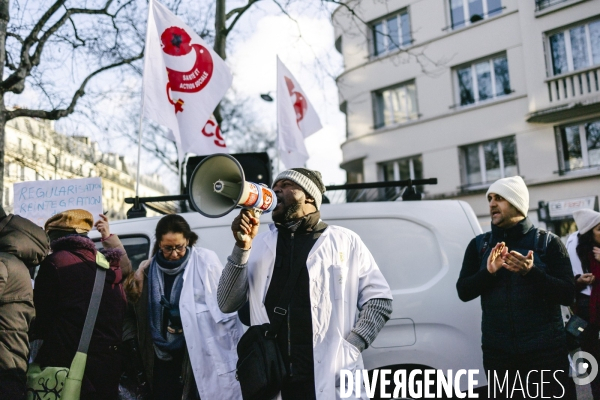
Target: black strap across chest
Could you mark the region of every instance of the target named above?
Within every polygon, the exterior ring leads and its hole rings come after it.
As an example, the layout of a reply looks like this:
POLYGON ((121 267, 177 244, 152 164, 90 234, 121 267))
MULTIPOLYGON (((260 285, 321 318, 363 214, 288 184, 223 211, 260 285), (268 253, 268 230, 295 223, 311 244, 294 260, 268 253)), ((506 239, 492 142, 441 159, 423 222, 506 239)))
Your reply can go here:
MULTIPOLYGON (((534 253, 543 258, 546 254, 548 246, 552 238, 553 234, 543 229, 535 228, 534 253)), ((487 252, 490 248, 494 246, 492 242, 492 233, 488 231, 485 233, 476 237, 476 244, 478 251, 480 261, 482 261, 487 252)))

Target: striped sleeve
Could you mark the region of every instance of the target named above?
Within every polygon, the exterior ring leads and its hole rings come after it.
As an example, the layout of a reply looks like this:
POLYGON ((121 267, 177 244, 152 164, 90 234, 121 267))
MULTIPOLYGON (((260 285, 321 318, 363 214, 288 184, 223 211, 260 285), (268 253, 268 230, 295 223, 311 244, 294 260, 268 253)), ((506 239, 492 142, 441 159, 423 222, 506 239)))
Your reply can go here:
POLYGON ((238 310, 244 305, 248 298, 248 281, 246 265, 248 261, 250 250, 243 250, 235 245, 232 253, 228 258, 227 262, 220 279, 217 291, 217 299, 220 310, 225 313, 234 312, 238 310))
POLYGON ((375 339, 385 324, 389 319, 392 312, 392 300, 377 298, 369 300, 365 303, 359 313, 359 317, 355 325, 346 340, 362 351, 368 347, 375 339))

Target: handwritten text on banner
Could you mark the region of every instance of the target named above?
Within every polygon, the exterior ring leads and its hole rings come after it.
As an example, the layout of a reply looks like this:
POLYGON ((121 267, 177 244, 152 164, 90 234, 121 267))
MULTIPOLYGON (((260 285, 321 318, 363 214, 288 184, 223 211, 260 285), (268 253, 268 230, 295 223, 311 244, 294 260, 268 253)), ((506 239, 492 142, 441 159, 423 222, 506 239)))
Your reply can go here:
POLYGON ((102 188, 101 177, 65 180, 31 181, 14 184, 14 213, 29 219, 38 225, 43 227, 48 218, 58 213, 71 209, 84 209, 92 213, 94 220, 98 220, 98 215, 102 213, 102 188))

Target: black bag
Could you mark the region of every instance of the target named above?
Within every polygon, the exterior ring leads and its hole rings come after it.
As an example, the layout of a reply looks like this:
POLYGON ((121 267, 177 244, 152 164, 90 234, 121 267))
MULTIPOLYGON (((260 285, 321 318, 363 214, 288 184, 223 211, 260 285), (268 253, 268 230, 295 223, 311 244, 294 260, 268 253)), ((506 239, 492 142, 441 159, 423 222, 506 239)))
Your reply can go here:
POLYGON ((285 365, 274 335, 269 334, 270 324, 252 326, 246 331, 239 341, 237 349, 238 361, 236 366, 237 370, 236 377, 240 383, 243 400, 259 400, 272 399, 280 392, 286 372, 285 365))
POLYGON ((284 362, 275 338, 288 312, 288 307, 291 301, 296 283, 303 266, 299 263, 293 263, 296 267, 291 271, 281 296, 278 302, 279 306, 275 307, 273 316, 270 324, 256 325, 249 328, 240 339, 237 348, 238 360, 236 366, 236 375, 241 387, 243 400, 264 400, 271 399, 279 393, 287 373, 284 362))
POLYGON ((587 327, 588 323, 582 318, 572 313, 570 318, 565 326, 565 331, 571 336, 579 340, 587 327))

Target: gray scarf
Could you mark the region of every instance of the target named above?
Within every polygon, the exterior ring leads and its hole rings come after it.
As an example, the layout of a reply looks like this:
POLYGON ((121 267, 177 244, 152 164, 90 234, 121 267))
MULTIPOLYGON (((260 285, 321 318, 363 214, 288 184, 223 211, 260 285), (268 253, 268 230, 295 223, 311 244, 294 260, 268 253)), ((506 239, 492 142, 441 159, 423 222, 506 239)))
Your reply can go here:
POLYGON ((164 274, 171 275, 176 275, 171 292, 169 302, 172 307, 178 307, 183 283, 183 274, 189 259, 192 249, 188 247, 182 263, 178 267, 170 269, 161 267, 157 261, 158 255, 153 258, 149 270, 149 300, 148 304, 149 310, 148 314, 153 342, 156 355, 159 359, 167 361, 172 359, 171 352, 175 350, 180 349, 185 345, 185 339, 183 334, 173 334, 166 332, 164 336, 162 332, 164 309, 161 300, 164 295, 164 274))

